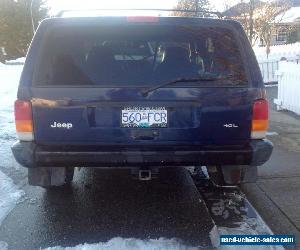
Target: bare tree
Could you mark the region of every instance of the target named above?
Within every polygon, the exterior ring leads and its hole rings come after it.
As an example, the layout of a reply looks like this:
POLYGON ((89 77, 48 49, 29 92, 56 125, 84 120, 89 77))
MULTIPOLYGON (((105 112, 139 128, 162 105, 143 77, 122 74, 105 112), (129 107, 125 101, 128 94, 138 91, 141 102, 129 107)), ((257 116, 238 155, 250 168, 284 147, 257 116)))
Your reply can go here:
POLYGON ((173 12, 172 15, 177 16, 199 16, 203 17, 205 16, 209 16, 209 14, 201 12, 202 11, 209 11, 210 6, 208 0, 179 0, 177 4, 174 9, 187 10, 195 11, 194 13, 190 12, 192 13, 185 12, 187 13, 176 11, 173 12))
POLYGON ((270 47, 272 39, 272 34, 274 34, 276 30, 276 28, 281 21, 281 20, 276 19, 277 16, 290 8, 290 3, 287 1, 283 2, 282 0, 279 4, 275 2, 271 2, 269 1, 261 8, 256 11, 256 16, 254 19, 254 24, 256 35, 257 37, 261 38, 266 46, 267 51, 267 55, 270 51, 270 47))
POLYGON ((250 0, 249 5, 249 39, 251 44, 253 44, 254 34, 254 22, 253 17, 255 6, 255 2, 254 0, 250 0))
POLYGON ((224 0, 222 4, 223 5, 223 9, 226 10, 230 9, 231 5, 232 6, 229 1, 230 0, 224 0))
POLYGON ((234 11, 225 11, 225 13, 229 13, 231 15, 226 17, 237 20, 241 23, 247 35, 252 46, 254 46, 258 39, 262 39, 266 45, 268 52, 271 43, 272 35, 276 26, 276 22, 279 22, 275 18, 281 13, 288 9, 290 6, 289 0, 272 1, 270 0, 262 2, 257 0, 251 0, 248 2, 242 0, 238 5, 234 7, 234 11))
POLYGON ((255 42, 255 37, 254 20, 254 16, 256 8, 257 8, 263 3, 257 0, 249 0, 251 1, 243 0, 239 0, 241 1, 237 4, 233 6, 226 9, 223 13, 225 17, 239 21, 242 24, 252 46, 255 42))

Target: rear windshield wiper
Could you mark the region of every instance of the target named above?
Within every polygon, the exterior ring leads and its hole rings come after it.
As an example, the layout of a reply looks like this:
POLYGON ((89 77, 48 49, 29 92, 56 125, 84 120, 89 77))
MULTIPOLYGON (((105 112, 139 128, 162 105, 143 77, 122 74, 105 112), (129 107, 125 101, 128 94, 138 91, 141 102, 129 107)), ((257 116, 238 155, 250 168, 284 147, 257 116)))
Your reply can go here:
POLYGON ((143 96, 147 96, 149 93, 154 91, 165 86, 181 82, 192 82, 207 81, 211 81, 222 80, 231 79, 232 77, 231 75, 224 77, 218 77, 210 75, 206 75, 208 76, 204 76, 195 78, 180 78, 173 80, 161 83, 157 85, 140 91, 143 96))

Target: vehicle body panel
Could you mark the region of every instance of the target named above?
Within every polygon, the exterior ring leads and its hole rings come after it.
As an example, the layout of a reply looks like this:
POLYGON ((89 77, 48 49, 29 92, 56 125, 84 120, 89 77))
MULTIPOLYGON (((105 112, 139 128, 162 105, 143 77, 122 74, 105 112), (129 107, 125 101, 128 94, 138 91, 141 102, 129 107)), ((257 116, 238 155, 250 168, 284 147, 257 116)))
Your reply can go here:
POLYGON ((43 144, 102 144, 141 144, 166 143, 202 145, 208 144, 217 145, 247 144, 250 139, 251 113, 252 101, 257 98, 261 98, 262 93, 256 89, 232 88, 202 88, 165 88, 156 91, 146 98, 141 96, 137 89, 87 88, 61 88, 59 92, 54 88, 36 88, 32 90, 34 123, 40 125, 34 128, 37 142, 43 144), (120 110, 127 106, 165 106, 169 111, 169 128, 156 129, 124 128, 120 128, 120 110), (140 140, 134 138, 132 133, 136 130, 159 130, 159 135, 150 140, 140 140), (51 127, 54 121, 62 123, 72 123, 72 129, 56 128, 51 127), (234 124, 238 127, 225 127, 226 124, 234 124), (69 114, 66 116, 66 109, 69 114))

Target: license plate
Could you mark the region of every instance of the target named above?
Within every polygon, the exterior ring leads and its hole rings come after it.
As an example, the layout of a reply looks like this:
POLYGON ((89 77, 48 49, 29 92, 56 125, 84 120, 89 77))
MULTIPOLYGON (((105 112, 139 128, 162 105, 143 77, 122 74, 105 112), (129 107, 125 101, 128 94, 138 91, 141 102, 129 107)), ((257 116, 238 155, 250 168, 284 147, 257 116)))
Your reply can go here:
POLYGON ((163 107, 155 107, 157 108, 149 107, 130 107, 122 109, 121 114, 121 127, 131 127, 142 128, 163 127, 167 127, 168 123, 168 118, 167 109, 163 107))

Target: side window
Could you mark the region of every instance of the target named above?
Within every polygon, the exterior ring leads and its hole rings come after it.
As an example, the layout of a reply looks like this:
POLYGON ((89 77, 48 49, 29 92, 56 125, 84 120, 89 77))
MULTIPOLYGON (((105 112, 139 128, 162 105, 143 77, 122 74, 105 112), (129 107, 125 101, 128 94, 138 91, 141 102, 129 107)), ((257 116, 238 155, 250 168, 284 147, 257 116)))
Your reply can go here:
POLYGON ((285 42, 287 39, 288 34, 287 33, 287 29, 284 27, 280 27, 276 32, 276 41, 283 42, 285 42))

